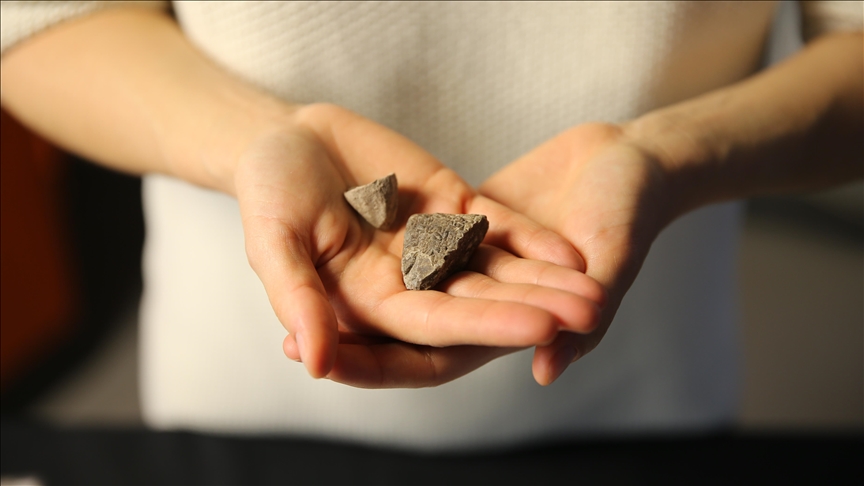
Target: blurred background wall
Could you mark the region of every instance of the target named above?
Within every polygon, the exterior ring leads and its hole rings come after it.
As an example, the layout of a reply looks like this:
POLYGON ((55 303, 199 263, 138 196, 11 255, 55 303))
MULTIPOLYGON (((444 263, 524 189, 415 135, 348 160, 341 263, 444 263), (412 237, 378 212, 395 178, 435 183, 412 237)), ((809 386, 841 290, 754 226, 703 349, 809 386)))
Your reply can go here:
MULTIPOLYGON (((741 244, 739 267, 743 313, 742 329, 746 371, 740 422, 746 428, 851 428, 864 429, 864 185, 860 181, 833 190, 799 196, 764 198, 749 201, 745 228, 741 244)), ((766 63, 771 64, 781 61, 801 48, 799 31, 800 13, 796 2, 786 1, 779 6, 766 54, 766 63)), ((864 159, 864 134, 862 134, 862 155, 864 159)))
MULTIPOLYGON (((2 120, 2 250, 2 404, 4 413, 24 413, 62 424, 140 425, 137 383, 137 299, 140 292, 140 251, 143 238, 139 180, 94 167, 58 152, 28 132, 4 112, 2 120)), ((746 370, 740 424, 746 430, 767 428, 841 430, 864 428, 864 186, 858 183, 834 190, 805 196, 763 198, 750 201, 740 249, 739 271, 743 312, 742 333, 746 370)), ((779 10, 765 62, 775 63, 800 48, 797 4, 785 1, 779 10)))

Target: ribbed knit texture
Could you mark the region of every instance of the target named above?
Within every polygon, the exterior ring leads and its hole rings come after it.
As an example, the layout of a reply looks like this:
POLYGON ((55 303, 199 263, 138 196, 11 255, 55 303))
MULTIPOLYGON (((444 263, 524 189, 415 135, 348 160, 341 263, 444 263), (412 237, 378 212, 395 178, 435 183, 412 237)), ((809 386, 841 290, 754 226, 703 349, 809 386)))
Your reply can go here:
POLYGON ((286 99, 300 103, 330 100, 400 131, 463 174, 472 183, 480 183, 488 174, 557 133, 581 121, 622 121, 661 104, 728 83, 756 69, 774 5, 658 3, 458 3, 255 3, 249 4, 180 2, 176 6, 178 17, 189 37, 217 62, 246 79, 286 99))
MULTIPOLYGON (((501 359, 457 381, 432 390, 359 390, 307 378, 302 367, 283 358, 279 344, 284 334, 246 261, 236 204, 228 198, 159 178, 147 182, 148 235, 144 341, 144 396, 149 422, 163 426, 269 433, 289 432, 426 448, 479 446, 563 435, 715 425, 733 418, 737 394, 737 360, 735 339, 734 260, 737 214, 735 206, 714 207, 689 216, 663 234, 604 343, 547 389, 532 383, 529 352, 501 359)), ((638 3, 307 3, 207 4, 193 2, 174 4, 178 19, 190 39, 221 66, 293 103, 333 101, 405 134, 475 184, 565 128, 590 120, 624 121, 650 109, 740 80, 758 68, 774 4, 638 3)))
MULTIPOLYGON (((500 359, 450 384, 427 390, 360 390, 308 378, 301 366, 286 359, 280 350, 283 331, 246 259, 237 203, 231 198, 162 177, 145 179, 147 239, 144 261, 146 286, 142 309, 142 378, 145 416, 152 426, 216 431, 321 436, 425 449, 478 447, 588 434, 712 427, 732 420, 737 402, 735 264, 738 206, 718 205, 687 215, 661 234, 603 343, 550 387, 541 388, 531 381, 529 351, 500 359)), ((299 103, 327 101, 343 105, 408 136, 475 184, 560 131, 587 120, 621 121, 742 79, 757 69, 776 4, 747 2, 595 3, 231 3, 175 2, 176 16, 190 39, 218 64, 286 100, 299 103)), ((837 28, 859 29, 853 7, 816 5, 805 9, 805 28, 814 33, 837 28)), ((7 36, 7 12, 26 7, 3 4, 3 50, 26 36, 7 36)))

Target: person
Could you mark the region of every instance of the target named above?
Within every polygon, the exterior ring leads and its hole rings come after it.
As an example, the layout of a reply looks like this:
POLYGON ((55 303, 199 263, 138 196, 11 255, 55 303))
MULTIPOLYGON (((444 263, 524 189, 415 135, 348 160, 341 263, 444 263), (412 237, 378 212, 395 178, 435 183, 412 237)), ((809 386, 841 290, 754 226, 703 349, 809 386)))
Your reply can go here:
POLYGON ((142 389, 145 418, 154 427, 249 433, 292 433, 422 449, 489 447, 586 434, 718 427, 734 419, 736 396, 734 246, 739 209, 733 200, 757 194, 818 188, 861 177, 862 85, 861 4, 802 2, 808 47, 778 66, 756 74, 776 3, 542 4, 334 3, 172 3, 176 22, 160 2, 106 9, 101 2, 28 5, 3 3, 2 104, 20 119, 61 146, 121 171, 145 174, 144 199, 147 227, 142 325, 142 389), (490 219, 490 233, 469 268, 432 291, 411 293, 400 286, 399 257, 406 216, 420 212, 483 213, 490 219), (385 233, 361 224, 342 201, 342 191, 395 171, 400 187, 399 229, 385 233), (282 353, 304 365, 289 367, 282 353))

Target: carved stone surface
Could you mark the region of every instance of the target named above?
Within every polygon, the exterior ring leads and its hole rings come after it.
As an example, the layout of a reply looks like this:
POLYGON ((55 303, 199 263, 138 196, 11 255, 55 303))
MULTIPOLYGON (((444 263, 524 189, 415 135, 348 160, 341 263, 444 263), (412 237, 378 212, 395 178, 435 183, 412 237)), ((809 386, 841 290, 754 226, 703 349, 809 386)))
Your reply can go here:
POLYGON ((416 214, 411 216, 408 221, 404 241, 401 265, 404 283, 409 290, 427 290, 463 268, 486 235, 489 225, 486 215, 468 214, 437 214, 416 214))
POLYGON ((397 180, 395 174, 391 174, 368 184, 353 188, 345 192, 344 196, 349 203, 364 219, 377 228, 384 230, 388 229, 395 220, 398 206, 398 193, 397 180))

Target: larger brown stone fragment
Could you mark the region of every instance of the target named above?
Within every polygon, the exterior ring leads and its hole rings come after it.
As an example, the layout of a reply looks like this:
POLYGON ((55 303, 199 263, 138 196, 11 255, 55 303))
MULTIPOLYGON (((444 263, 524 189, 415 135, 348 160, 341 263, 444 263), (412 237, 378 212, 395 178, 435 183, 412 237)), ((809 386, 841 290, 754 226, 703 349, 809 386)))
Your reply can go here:
POLYGON ((344 196, 349 203, 364 219, 377 228, 384 230, 389 229, 396 217, 398 206, 398 193, 397 180, 394 173, 370 183, 345 191, 344 196))
POLYGON ((409 290, 427 290, 463 268, 484 238, 489 226, 486 216, 474 214, 437 214, 416 214, 411 216, 408 221, 404 241, 401 265, 404 283, 409 290))

